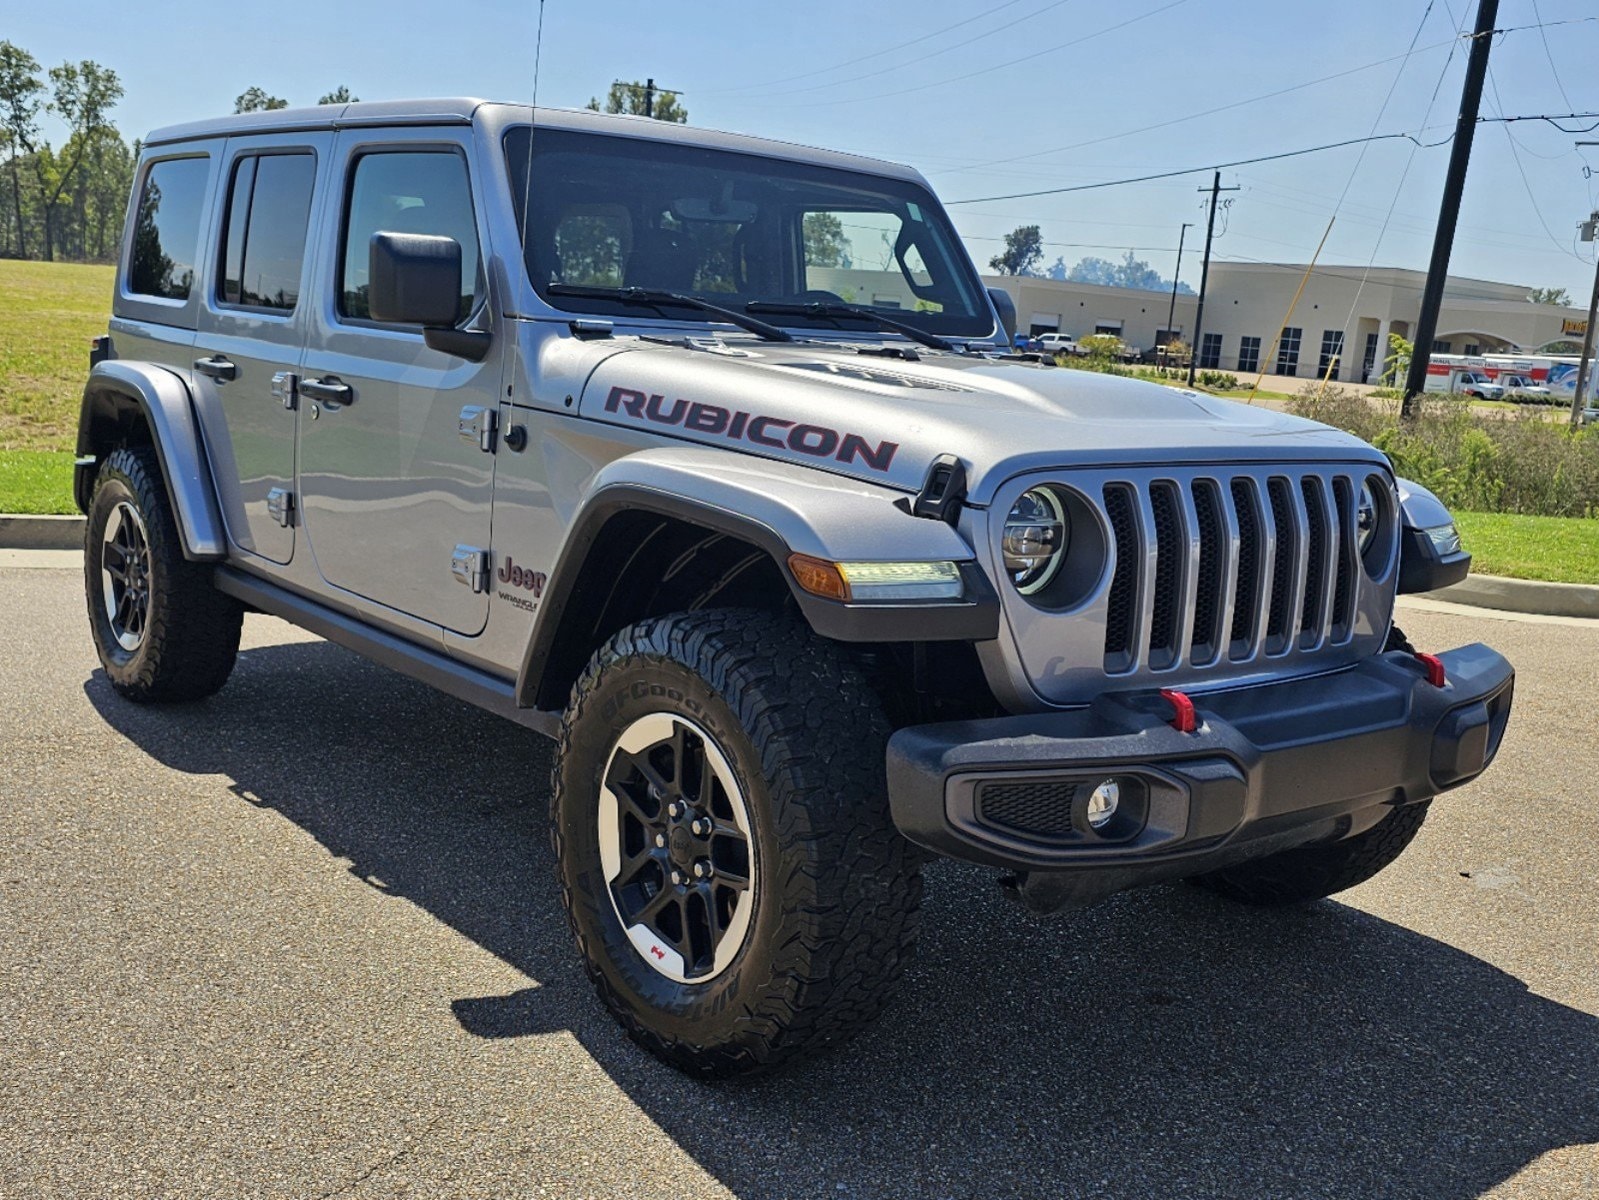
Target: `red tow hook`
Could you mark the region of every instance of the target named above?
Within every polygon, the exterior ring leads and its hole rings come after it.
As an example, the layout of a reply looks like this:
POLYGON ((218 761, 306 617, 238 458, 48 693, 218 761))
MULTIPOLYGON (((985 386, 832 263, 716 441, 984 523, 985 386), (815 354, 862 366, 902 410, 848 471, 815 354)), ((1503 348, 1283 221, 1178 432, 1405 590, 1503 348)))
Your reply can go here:
POLYGON ((1172 705, 1174 714, 1169 723, 1178 732, 1188 734, 1196 733, 1198 727, 1197 714, 1192 700, 1183 692, 1173 689, 1161 689, 1160 695, 1172 705))
POLYGON ((1446 675, 1444 663, 1437 656, 1420 652, 1415 652, 1413 657, 1425 667, 1428 683, 1437 688, 1443 688, 1446 684, 1446 675))

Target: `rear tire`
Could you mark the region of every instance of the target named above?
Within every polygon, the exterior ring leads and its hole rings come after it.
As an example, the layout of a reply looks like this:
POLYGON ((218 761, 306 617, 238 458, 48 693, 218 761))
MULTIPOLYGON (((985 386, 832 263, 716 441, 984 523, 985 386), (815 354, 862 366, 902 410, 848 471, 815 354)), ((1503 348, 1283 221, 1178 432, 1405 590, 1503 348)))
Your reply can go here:
POLYGON ((99 659, 115 691, 134 702, 191 701, 213 694, 225 684, 235 662, 242 624, 242 606, 212 587, 209 566, 185 560, 155 451, 147 447, 117 449, 104 461, 97 478, 86 525, 84 568, 89 621, 99 659))
POLYGON ((552 833, 564 905, 590 977, 600 997, 633 1040, 676 1068, 701 1078, 750 1074, 846 1040, 882 1010, 913 948, 921 889, 916 857, 888 816, 884 754, 889 727, 863 678, 832 645, 769 613, 712 610, 648 620, 624 629, 601 647, 576 685, 562 724, 552 797, 552 833))
POLYGON ((1300 904, 1335 894, 1370 879, 1398 858, 1421 829, 1431 801, 1398 807, 1367 831, 1338 842, 1288 850, 1230 868, 1193 878, 1190 882, 1232 900, 1259 906, 1278 906, 1300 904))

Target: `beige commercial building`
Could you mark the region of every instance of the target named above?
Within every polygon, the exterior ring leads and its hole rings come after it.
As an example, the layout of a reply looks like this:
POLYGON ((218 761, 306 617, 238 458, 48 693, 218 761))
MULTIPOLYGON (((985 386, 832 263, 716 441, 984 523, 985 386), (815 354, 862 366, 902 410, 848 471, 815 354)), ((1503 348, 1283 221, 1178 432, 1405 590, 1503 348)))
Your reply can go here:
MULTIPOLYGON (((1426 273, 1409 269, 1319 266, 1306 278, 1306 264, 1212 262, 1202 332, 1194 345, 1197 297, 1165 293, 1009 276, 985 276, 985 283, 1005 289, 1016 303, 1019 329, 1036 333, 1056 331, 1075 336, 1113 332, 1133 347, 1147 351, 1168 340, 1168 311, 1171 335, 1195 348, 1198 366, 1250 372, 1265 366, 1269 373, 1309 378, 1327 375, 1345 381, 1374 382, 1387 355, 1388 333, 1412 338, 1426 273), (1289 310, 1302 280, 1305 288, 1290 316, 1289 310)), ((1528 287, 1450 276, 1447 283, 1433 350, 1440 353, 1575 353, 1585 328, 1585 310, 1528 302, 1528 287)))

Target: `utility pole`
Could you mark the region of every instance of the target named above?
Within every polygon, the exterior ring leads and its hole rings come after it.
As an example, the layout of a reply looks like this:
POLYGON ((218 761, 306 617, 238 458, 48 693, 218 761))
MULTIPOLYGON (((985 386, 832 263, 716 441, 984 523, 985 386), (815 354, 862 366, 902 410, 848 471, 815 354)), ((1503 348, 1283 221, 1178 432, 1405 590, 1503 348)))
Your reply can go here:
POLYGON ((653 101, 655 90, 653 78, 648 78, 645 87, 645 116, 648 118, 653 118, 653 101))
POLYGON ((1192 223, 1182 223, 1180 230, 1179 245, 1173 279, 1167 326, 1166 325, 1168 347, 1172 340, 1174 315, 1186 229, 1192 227, 1192 223))
POLYGON ((1412 414, 1414 398, 1425 390, 1427 372, 1445 285, 1461 199, 1480 106, 1498 8, 1498 0, 1479 0, 1476 18, 1433 249, 1417 325, 1401 410, 1402 419, 1412 414))
MULTIPOLYGON (((1216 214, 1219 194, 1224 191, 1240 191, 1240 187, 1221 188, 1220 183, 1220 171, 1216 170, 1213 175, 1213 182, 1211 187, 1206 239, 1203 259, 1201 283, 1196 309, 1196 319, 1190 364, 1187 376, 1187 385, 1192 386, 1195 381, 1196 368, 1203 334, 1203 317, 1216 214)), ((1208 189, 1200 188, 1201 193, 1208 189)))
MULTIPOLYGON (((1590 370, 1589 365, 1594 343, 1596 318, 1599 314, 1599 261, 1596 261, 1595 279, 1591 297, 1570 417, 1572 426, 1577 426, 1580 422, 1585 403, 1584 398, 1590 370)), ((1581 227, 1582 241, 1593 243, 1599 235, 1599 211, 1595 211, 1581 227)), ((1578 145, 1599 145, 1599 142, 1579 142, 1578 145)))

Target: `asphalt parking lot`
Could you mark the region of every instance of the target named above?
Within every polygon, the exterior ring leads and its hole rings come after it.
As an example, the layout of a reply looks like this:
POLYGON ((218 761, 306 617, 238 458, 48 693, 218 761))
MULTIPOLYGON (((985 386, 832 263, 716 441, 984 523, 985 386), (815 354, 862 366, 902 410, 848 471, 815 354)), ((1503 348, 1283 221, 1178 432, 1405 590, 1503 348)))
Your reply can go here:
POLYGON ((1406 609, 1402 624, 1424 649, 1488 640, 1518 665, 1517 713, 1498 764, 1485 780, 1440 801, 1416 843, 1389 872, 1338 899, 1287 912, 1251 911, 1178 885, 1129 894, 1067 919, 1034 920, 1002 898, 981 870, 931 867, 921 953, 889 1017, 842 1052, 756 1083, 690 1083, 630 1046, 592 997, 560 920, 543 820, 549 753, 535 737, 265 617, 248 617, 239 669, 219 697, 187 708, 136 708, 116 698, 95 666, 76 571, 0 568, 0 1195, 8 1197, 952 1197, 1591 1197, 1599 1192, 1599 626, 1406 609))

